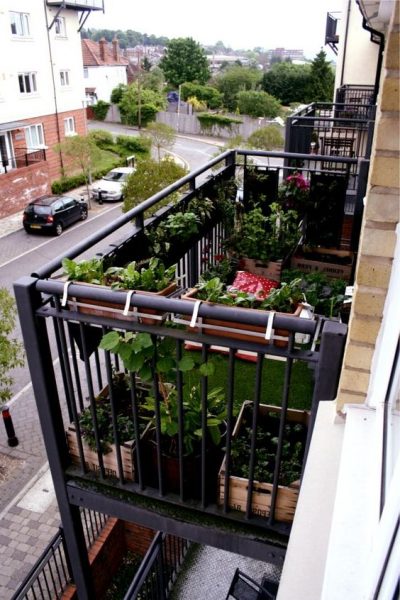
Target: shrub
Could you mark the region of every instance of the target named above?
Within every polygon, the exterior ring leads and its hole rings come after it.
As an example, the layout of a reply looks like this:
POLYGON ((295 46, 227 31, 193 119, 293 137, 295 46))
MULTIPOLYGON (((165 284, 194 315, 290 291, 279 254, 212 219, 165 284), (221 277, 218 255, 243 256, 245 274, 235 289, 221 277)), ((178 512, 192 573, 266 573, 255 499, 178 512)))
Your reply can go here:
POLYGON ((259 117, 266 117, 273 118, 279 115, 280 109, 280 103, 275 97, 265 92, 249 90, 250 91, 240 91, 237 95, 238 108, 240 112, 256 118, 259 117))
MULTIPOLYGON (((62 177, 61 179, 53 181, 51 185, 51 189, 52 193, 57 195, 62 194, 71 190, 75 188, 86 184, 85 175, 83 173, 68 177, 62 177)), ((94 171, 92 174, 94 180, 99 179, 113 168, 121 165, 121 160, 117 159, 112 163, 105 168, 98 170, 94 171)))
POLYGON ((89 136, 95 143, 98 147, 103 148, 105 145, 107 148, 114 143, 114 139, 112 134, 105 130, 100 129, 91 130, 88 134, 89 136))
POLYGON ((151 142, 143 137, 138 137, 119 135, 116 139, 116 144, 124 149, 135 153, 144 155, 148 155, 151 146, 151 142))
POLYGON ((223 115, 208 113, 201 113, 197 115, 202 131, 207 132, 211 134, 215 130, 217 132, 224 128, 230 130, 237 128, 243 121, 239 119, 234 118, 223 115))
POLYGON ((110 103, 100 100, 96 104, 91 107, 95 116, 97 120, 104 121, 110 106, 110 103))
POLYGON ((248 138, 247 143, 250 147, 262 150, 270 150, 284 147, 283 146, 283 137, 281 131, 279 127, 275 125, 271 125, 259 129, 253 132, 248 138))

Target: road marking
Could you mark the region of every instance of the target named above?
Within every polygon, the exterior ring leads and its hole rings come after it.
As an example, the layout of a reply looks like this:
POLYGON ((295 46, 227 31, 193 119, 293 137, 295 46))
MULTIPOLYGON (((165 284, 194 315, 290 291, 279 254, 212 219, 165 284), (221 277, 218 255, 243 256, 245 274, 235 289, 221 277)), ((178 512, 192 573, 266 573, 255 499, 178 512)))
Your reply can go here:
MULTIPOLYGON (((27 255, 32 252, 33 252, 54 241, 58 241, 58 236, 45 241, 41 244, 18 255, 9 260, 4 263, 0 264, 0 268, 6 266, 12 262, 21 258, 27 255)), ((105 214, 118 207, 113 206, 108 209, 102 211, 97 215, 91 217, 91 218, 80 223, 75 227, 73 229, 74 231, 79 228, 105 214)))
POLYGON ((50 470, 49 468, 36 482, 20 500, 17 504, 18 507, 24 509, 34 512, 43 513, 48 509, 55 498, 55 494, 53 482, 50 470))

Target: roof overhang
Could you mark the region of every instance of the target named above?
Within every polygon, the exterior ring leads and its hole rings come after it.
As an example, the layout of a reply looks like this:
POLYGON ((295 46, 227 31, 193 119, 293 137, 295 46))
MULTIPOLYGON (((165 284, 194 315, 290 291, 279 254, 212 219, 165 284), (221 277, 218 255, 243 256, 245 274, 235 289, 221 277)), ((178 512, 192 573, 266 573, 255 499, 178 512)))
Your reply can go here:
POLYGON ((384 33, 387 29, 395 4, 396 0, 357 0, 361 12, 370 27, 380 32, 384 33))
POLYGON ((13 122, 4 123, 0 123, 0 132, 5 132, 24 128, 28 126, 30 124, 22 121, 11 121, 13 122))

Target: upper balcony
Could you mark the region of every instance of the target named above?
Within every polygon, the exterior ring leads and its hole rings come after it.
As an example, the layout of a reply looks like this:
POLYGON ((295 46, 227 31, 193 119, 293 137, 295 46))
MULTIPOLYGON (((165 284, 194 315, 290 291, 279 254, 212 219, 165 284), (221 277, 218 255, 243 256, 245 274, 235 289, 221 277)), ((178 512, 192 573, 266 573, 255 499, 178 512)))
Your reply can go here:
MULTIPOLYGON (((153 256, 162 257, 166 266, 174 265, 175 284, 156 294, 84 284, 76 271, 68 282, 62 274, 63 255, 14 285, 31 375, 53 478, 71 505, 85 506, 201 542, 228 549, 240 547, 244 554, 281 564, 300 487, 301 474, 311 436, 314 416, 319 401, 335 398, 347 326, 325 316, 303 318, 273 310, 243 309, 233 295, 230 307, 199 300, 189 290, 206 274, 218 272, 221 255, 226 255, 238 198, 235 179, 243 178, 243 211, 248 211, 253 202, 275 199, 282 170, 301 176, 326 200, 328 191, 321 177, 347 180, 355 159, 329 156, 237 151, 228 151, 120 217, 69 251, 68 259, 102 258, 102 265, 120 267, 133 261, 145 263, 153 256), (188 215, 199 209, 198 227, 190 229, 188 217, 178 239, 168 242, 162 237, 176 216, 188 215), (246 456, 240 472, 237 465, 241 455, 246 456), (260 451, 270 448, 260 464, 260 451), (120 229, 132 222, 130 231, 120 229), (284 160, 297 165, 284 167, 284 160)), ((333 194, 343 212, 345 184, 333 194)), ((70 519, 66 506, 60 506, 63 521, 70 519)), ((365 191, 358 178, 358 191, 361 201, 365 191)), ((132 266, 126 274, 138 283, 132 266)), ((341 227, 334 232, 340 245, 341 227)), ((299 222, 298 239, 305 233, 299 222)))
POLYGON ((339 42, 339 36, 337 33, 337 28, 338 20, 333 13, 327 13, 326 25, 325 38, 325 44, 329 46, 333 51, 336 55, 338 53, 338 49, 337 45, 339 42))
POLYGON ((46 0, 47 6, 56 6, 62 8, 75 9, 81 11, 102 10, 104 13, 104 0, 46 0))

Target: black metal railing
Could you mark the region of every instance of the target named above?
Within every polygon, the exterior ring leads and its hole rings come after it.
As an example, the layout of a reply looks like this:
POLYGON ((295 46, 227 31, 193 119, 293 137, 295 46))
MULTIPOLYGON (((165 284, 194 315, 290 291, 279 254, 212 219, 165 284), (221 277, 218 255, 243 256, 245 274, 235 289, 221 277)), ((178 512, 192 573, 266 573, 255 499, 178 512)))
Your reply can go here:
MULTIPOLYGON (((58 531, 53 537, 33 567, 13 595, 11 600, 50 600, 61 599, 66 588, 73 581, 63 528, 61 526, 58 531)), ((81 509, 81 518, 85 533, 87 548, 91 548, 109 518, 105 515, 91 510, 81 509)))
POLYGON ((135 600, 139 598, 142 600, 166 600, 169 596, 171 590, 182 565, 189 545, 188 541, 175 536, 166 536, 163 532, 158 532, 155 537, 138 570, 129 588, 124 597, 124 600, 135 600))
POLYGON ((361 105, 374 106, 374 85, 356 85, 346 84, 337 89, 336 92, 335 103, 344 104, 361 105))
POLYGON ((64 4, 68 8, 76 8, 79 10, 104 10, 104 0, 46 0, 47 5, 52 6, 58 6, 64 4))
POLYGON ((329 45, 336 55, 338 52, 337 44, 339 43, 339 36, 337 33, 337 27, 338 19, 331 13, 327 13, 326 25, 325 38, 325 44, 329 45))
POLYGON ((3 158, 0 162, 0 175, 2 172, 6 173, 11 170, 26 167, 33 164, 41 162, 46 160, 46 154, 44 149, 39 149, 33 150, 25 148, 19 148, 14 155, 7 158, 3 158))

